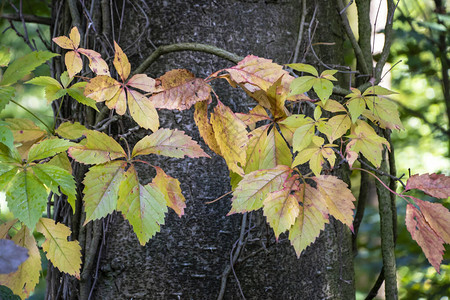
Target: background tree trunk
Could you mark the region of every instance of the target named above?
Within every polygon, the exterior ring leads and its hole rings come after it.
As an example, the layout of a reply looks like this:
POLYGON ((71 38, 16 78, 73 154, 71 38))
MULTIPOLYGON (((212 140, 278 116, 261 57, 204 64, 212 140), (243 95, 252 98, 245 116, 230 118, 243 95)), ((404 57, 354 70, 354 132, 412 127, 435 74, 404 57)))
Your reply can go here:
MULTIPOLYGON (((170 175, 180 180, 187 205, 184 217, 179 218, 171 211, 161 231, 142 248, 127 221, 117 214, 82 227, 81 197, 78 201, 78 213, 72 216, 68 206, 60 199, 56 201, 54 218, 67 223, 72 227, 74 238, 80 240, 85 257, 81 282, 76 281, 62 275, 50 266, 48 274, 48 299, 57 299, 216 299, 223 284, 222 274, 228 267, 243 224, 245 237, 240 259, 234 267, 235 275, 230 271, 224 295, 226 299, 239 299, 242 292, 247 299, 354 299, 354 280, 351 234, 340 222, 331 222, 313 245, 297 258, 285 234, 276 244, 273 233, 260 212, 243 215, 226 216, 231 207, 229 196, 211 204, 204 204, 230 191, 228 170, 223 160, 201 143, 212 159, 178 159, 149 156, 151 163, 160 166, 170 175)), ((210 44, 244 56, 251 54, 271 59, 281 64, 289 62, 295 50, 302 12, 301 1, 280 0, 266 1, 168 1, 86 1, 86 8, 79 1, 53 0, 53 36, 66 35, 73 25, 79 26, 84 37, 84 48, 96 49, 112 62, 112 39, 116 40, 128 56, 134 69, 159 46, 183 42, 194 42, 210 44)), ((320 0, 315 3, 308 1, 306 20, 298 61, 319 65, 310 45, 324 41, 333 45, 314 45, 316 56, 328 64, 343 64, 343 38, 338 10, 332 1, 320 0)), ((147 69, 147 75, 155 78, 172 69, 186 68, 199 77, 205 77, 213 72, 233 64, 214 55, 197 52, 178 52, 164 55, 147 69)), ((161 127, 183 130, 196 140, 200 140, 191 111, 160 111, 161 127)), ((227 86, 224 82, 213 82, 214 88, 221 100, 235 111, 246 111, 255 104, 244 94, 227 86)), ((59 117, 93 126, 99 117, 92 111, 65 100, 59 117)), ((128 133, 130 147, 149 132, 131 129, 136 125, 125 117, 109 126, 108 131, 114 135, 128 133)), ((155 173, 143 164, 139 170, 142 184, 149 182, 155 173)), ((80 193, 85 169, 79 165, 73 165, 77 171, 80 193)), ((62 71, 62 62, 56 62, 52 74, 56 76, 62 71)), ((348 182, 348 171, 343 171, 338 175, 348 182)), ((60 103, 55 103, 55 112, 60 103)))

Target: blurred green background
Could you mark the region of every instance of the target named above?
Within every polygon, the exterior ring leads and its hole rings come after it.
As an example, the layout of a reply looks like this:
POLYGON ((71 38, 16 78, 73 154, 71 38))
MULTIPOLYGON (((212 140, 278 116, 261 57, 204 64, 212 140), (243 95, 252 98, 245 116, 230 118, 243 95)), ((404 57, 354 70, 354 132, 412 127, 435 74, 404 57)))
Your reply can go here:
MULTIPOLYGON (((417 173, 444 173, 450 176, 449 125, 443 91, 443 58, 450 62, 450 16, 448 6, 446 11, 436 11, 436 0, 404 0, 399 2, 394 19, 395 38, 389 59, 391 70, 381 84, 399 93, 391 98, 399 103, 399 109, 405 130, 393 133, 392 137, 397 165, 398 175, 405 174, 404 178, 417 173)), ((398 214, 398 238, 396 250, 398 273, 399 299, 449 299, 450 291, 450 257, 448 244, 440 275, 431 267, 418 245, 413 241, 404 224, 406 202, 397 198, 398 214)), ((364 299, 376 280, 381 268, 381 256, 379 232, 379 218, 376 197, 366 207, 365 215, 359 231, 358 242, 359 251, 355 263, 357 299, 364 299)), ((16 100, 34 112, 51 127, 53 122, 53 114, 46 102, 43 89, 34 85, 17 84, 16 100)), ((13 60, 31 51, 10 27, 10 23, 4 19, 0 19, 0 46, 10 48, 13 60)), ((37 50, 46 48, 37 33, 37 29, 49 44, 49 26, 32 24, 27 25, 30 40, 35 40, 37 50)), ((49 1, 39 0, 28 0, 23 12, 50 17, 49 1)), ((34 119, 28 112, 10 103, 0 115, 0 119, 12 117, 34 119)), ((0 223, 11 218, 4 200, 4 196, 0 194, 0 223)), ((44 277, 46 268, 44 263, 43 277, 31 299, 43 299, 45 291, 44 277)), ((47 65, 34 70, 34 76, 49 75, 49 69, 47 65)), ((359 189, 358 176, 355 171, 352 181, 355 194, 359 189)), ((2 13, 14 12, 6 2, 2 2, 0 8, 2 13)), ((349 7, 349 18, 356 24, 356 11, 349 7)), ((20 22, 14 22, 16 28, 23 33, 23 29, 20 22)), ((433 201, 425 195, 416 195, 422 199, 433 201)), ((450 202, 447 198, 443 204, 449 209, 450 202)), ((449 72, 447 63, 445 71, 449 72)))

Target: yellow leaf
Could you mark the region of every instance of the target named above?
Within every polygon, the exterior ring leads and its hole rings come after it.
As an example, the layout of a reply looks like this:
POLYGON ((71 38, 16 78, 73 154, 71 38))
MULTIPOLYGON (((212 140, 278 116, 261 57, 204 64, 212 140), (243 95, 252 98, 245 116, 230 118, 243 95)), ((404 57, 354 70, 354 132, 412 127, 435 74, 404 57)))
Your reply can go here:
POLYGON ((68 241, 67 238, 71 236, 71 231, 68 227, 61 223, 55 223, 54 220, 46 218, 41 218, 36 226, 36 230, 44 235, 46 239, 42 246, 43 249, 46 253, 47 258, 51 261, 53 265, 59 269, 60 271, 76 277, 76 278, 80 279, 81 257, 81 248, 78 241, 68 241))
POLYGON ((84 95, 98 102, 101 102, 109 100, 114 97, 119 90, 120 89, 120 85, 117 81, 110 77, 105 75, 99 75, 99 76, 92 78, 85 88, 84 95))
POLYGON ((102 59, 100 54, 98 52, 88 49, 78 48, 77 52, 82 54, 86 56, 88 58, 89 62, 89 66, 92 71, 97 75, 106 75, 110 76, 109 69, 109 68, 106 62, 102 59))
POLYGON ((152 130, 154 132, 158 130, 159 126, 159 117, 157 112, 152 102, 148 98, 136 91, 128 89, 127 91, 128 101, 129 110, 132 117, 141 127, 152 130))
POLYGON ((127 101, 126 92, 124 88, 120 88, 115 95, 111 99, 106 101, 106 106, 111 109, 115 109, 117 114, 122 115, 124 115, 126 111, 127 105, 127 101))
POLYGON ((80 54, 74 51, 70 51, 65 54, 65 63, 69 77, 73 77, 73 76, 81 71, 83 66, 82 61, 80 54))
POLYGON ((128 80, 127 85, 141 90, 147 92, 151 93, 155 91, 155 87, 156 83, 155 79, 149 77, 145 74, 137 74, 133 76, 128 80))
POLYGON ((22 226, 22 228, 13 236, 12 240, 18 245, 28 249, 28 258, 25 262, 21 264, 16 272, 8 274, 0 274, 0 285, 4 285, 8 287, 17 295, 24 299, 29 297, 31 292, 33 292, 37 283, 38 283, 41 269, 41 258, 34 238, 30 230, 26 226, 22 226))
POLYGON ((215 136, 213 128, 208 118, 208 102, 206 101, 196 102, 195 106, 194 119, 198 128, 200 134, 203 139, 210 149, 214 151, 216 154, 221 155, 221 151, 215 136))
POLYGON ((166 205, 174 210, 180 218, 184 213, 184 209, 186 208, 185 199, 182 193, 180 186, 180 182, 176 179, 168 175, 160 168, 155 166, 157 174, 152 181, 152 184, 163 194, 166 201, 166 205))
POLYGON ((64 49, 74 50, 76 48, 72 40, 65 36, 60 36, 52 39, 57 45, 64 49))
POLYGON ((114 68, 115 66, 117 72, 121 78, 124 83, 130 74, 131 66, 126 55, 122 50, 118 44, 114 41, 115 53, 114 62, 113 60, 114 68))
POLYGON ((79 47, 80 41, 80 35, 77 27, 73 27, 70 32, 69 35, 70 40, 73 42, 74 49, 77 49, 79 47))
POLYGON ((246 158, 246 152, 248 140, 246 126, 230 109, 219 101, 213 112, 211 115, 211 121, 214 132, 222 154, 230 170, 234 171, 242 176, 244 173, 242 167, 245 166, 246 158))

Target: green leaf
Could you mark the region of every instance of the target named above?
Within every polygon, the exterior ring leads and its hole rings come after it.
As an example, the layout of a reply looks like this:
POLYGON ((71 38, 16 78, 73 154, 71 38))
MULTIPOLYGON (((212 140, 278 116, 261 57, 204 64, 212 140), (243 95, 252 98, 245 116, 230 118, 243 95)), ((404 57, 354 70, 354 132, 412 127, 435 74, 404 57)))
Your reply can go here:
POLYGON ((0 143, 2 143, 6 146, 11 150, 14 148, 13 141, 14 143, 14 139, 12 131, 6 126, 4 122, 0 122, 0 143))
POLYGON ((130 167, 125 174, 125 178, 120 185, 119 193, 119 197, 117 205, 117 209, 122 212, 124 216, 131 224, 141 245, 145 245, 154 234, 160 230, 160 225, 164 223, 165 214, 168 210, 166 204, 166 200, 164 196, 159 190, 155 184, 151 183, 144 186, 140 185, 138 179, 134 166, 130 166, 130 167))
POLYGON ((319 75, 316 69, 312 66, 308 64, 296 63, 291 64, 285 65, 295 70, 300 72, 304 72, 309 73, 317 77, 319 76, 319 75))
POLYGON ((358 119, 358 118, 364 111, 366 107, 366 105, 364 99, 360 97, 356 97, 349 100, 346 104, 350 114, 351 115, 352 123, 355 123, 358 119))
POLYGON ((404 128, 401 122, 397 108, 397 105, 392 101, 374 96, 369 96, 364 98, 368 107, 370 111, 364 111, 363 114, 365 116, 382 128, 395 129, 399 130, 404 128))
POLYGON ((326 157, 329 162, 331 167, 333 167, 335 162, 335 156, 334 152, 331 147, 337 145, 332 145, 330 144, 324 145, 324 139, 318 136, 314 136, 311 143, 308 148, 304 149, 298 153, 293 163, 292 162, 292 167, 302 164, 309 161, 309 166, 310 168, 316 176, 320 175, 324 162, 326 157))
POLYGON ((294 151, 300 151, 305 148, 310 144, 315 133, 315 127, 316 124, 314 120, 308 117, 306 117, 302 119, 298 119, 296 126, 298 126, 294 133, 293 138, 293 142, 292 146, 294 151))
POLYGON ((44 235, 45 240, 42 246, 43 249, 46 253, 47 258, 61 271, 74 276, 79 279, 80 278, 81 260, 81 248, 78 241, 68 241, 67 238, 71 236, 71 229, 62 223, 55 223, 54 220, 46 218, 41 218, 36 228, 36 230, 44 235))
POLYGON ((16 174, 19 169, 20 168, 11 164, 1 163, 0 164, 0 191, 7 189, 9 184, 16 174))
POLYGON ((338 81, 337 80, 333 75, 337 73, 339 71, 337 70, 325 70, 321 73, 320 78, 321 78, 334 81, 338 81))
POLYGON ((241 213, 257 210, 263 206, 263 202, 269 193, 275 191, 282 189, 284 183, 292 170, 287 166, 279 165, 274 168, 265 170, 258 170, 245 175, 238 185, 233 194, 232 203, 232 208, 228 215, 238 212, 241 213))
POLYGON ((139 155, 155 154, 178 158, 182 158, 186 156, 193 158, 204 157, 210 157, 201 148, 200 146, 182 131, 161 128, 156 132, 141 139, 135 146, 132 153, 132 157, 139 155))
POLYGON ((69 122, 65 122, 61 124, 60 124, 58 128, 54 131, 62 137, 67 139, 74 140, 79 138, 83 136, 88 130, 85 126, 82 125, 78 122, 71 123, 69 122))
POLYGON ((38 127, 33 121, 28 119, 23 119, 15 118, 13 119, 6 119, 6 122, 11 130, 13 134, 15 142, 20 143, 39 140, 43 138, 47 133, 46 131, 38 127))
POLYGON ((72 208, 73 212, 75 212, 76 190, 76 186, 75 181, 72 175, 66 170, 57 166, 47 163, 43 164, 39 164, 32 166, 32 169, 37 178, 44 184, 52 190, 54 194, 60 195, 58 187, 60 188, 62 192, 68 197, 68 201, 72 208))
POLYGON ((49 157, 53 156, 61 152, 66 151, 69 147, 73 146, 77 146, 78 144, 62 139, 54 138, 56 139, 47 139, 37 143, 33 145, 30 149, 28 153, 28 161, 40 160, 49 157))
POLYGON ((59 87, 61 89, 64 87, 55 79, 51 77, 47 76, 40 76, 38 77, 33 78, 30 80, 25 82, 25 84, 31 84, 44 87, 52 85, 55 86, 59 87))
POLYGON ((35 51, 24 56, 18 59, 11 63, 3 75, 3 79, 0 83, 0 85, 7 86, 15 83, 26 75, 30 73, 37 67, 41 65, 50 59, 58 55, 58 54, 45 51, 35 51))
POLYGON ((316 93, 322 102, 324 105, 331 95, 333 90, 333 83, 330 81, 326 79, 320 78, 314 83, 313 88, 316 93))
POLYGON ((85 186, 83 191, 84 195, 83 199, 86 215, 85 224, 92 220, 99 219, 106 216, 111 213, 116 209, 119 190, 119 186, 124 179, 125 168, 127 164, 123 161, 113 161, 113 162, 101 165, 91 167, 84 178, 83 183, 85 186))
POLYGON ((6 192, 6 198, 9 208, 15 217, 25 224, 30 230, 34 230, 35 226, 42 214, 46 206, 47 200, 47 192, 45 188, 35 176, 32 172, 25 168, 15 175, 11 181, 6 192))
POLYGON ((14 87, 6 86, 0 86, 0 113, 14 96, 15 94, 15 89, 14 87))
POLYGON ((9 163, 22 163, 22 160, 20 155, 15 147, 12 148, 12 149, 8 147, 2 143, 0 143, 0 162, 9 163))
POLYGON ((79 162, 85 164, 100 164, 120 158, 126 158, 127 155, 121 146, 111 137, 101 132, 90 130, 84 133, 87 141, 84 145, 80 145, 75 147, 70 147, 68 151, 69 155, 74 159, 79 162))
POLYGON ((75 77, 69 77, 68 72, 66 71, 64 71, 61 75, 60 77, 61 83, 64 88, 67 88, 70 83, 71 83, 74 78, 75 77))
POLYGON ((78 86, 79 83, 72 85, 70 88, 66 89, 66 90, 69 95, 80 103, 90 107, 99 112, 99 111, 96 105, 96 101, 92 99, 85 96, 84 95, 84 89, 81 84, 85 85, 85 82, 79 84, 78 86))
POLYGON ((384 88, 380 86, 370 86, 370 87, 366 89, 362 95, 365 96, 372 94, 375 95, 386 95, 397 94, 397 93, 388 89, 384 88))
POLYGON ((291 90, 288 96, 302 94, 310 90, 313 86, 319 79, 315 77, 311 76, 303 76, 301 77, 295 78, 292 82, 290 86, 290 90, 291 90))
POLYGON ((10 49, 4 46, 0 46, 0 67, 4 67, 8 65, 10 61, 11 57, 11 54, 10 49))
POLYGON ((339 138, 345 134, 351 126, 351 122, 350 117, 346 114, 339 114, 341 115, 336 115, 331 118, 327 121, 328 126, 327 126, 325 131, 320 131, 322 132, 326 135, 330 143, 333 143, 333 141, 339 138))

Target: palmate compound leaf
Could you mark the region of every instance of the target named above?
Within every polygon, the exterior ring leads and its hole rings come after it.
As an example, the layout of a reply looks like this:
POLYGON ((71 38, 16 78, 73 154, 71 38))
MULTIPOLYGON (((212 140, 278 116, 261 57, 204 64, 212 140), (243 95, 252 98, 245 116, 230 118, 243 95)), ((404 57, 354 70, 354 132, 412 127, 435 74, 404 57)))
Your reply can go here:
POLYGON ((369 110, 364 110, 362 114, 378 125, 379 127, 384 128, 391 129, 391 130, 395 129, 399 130, 404 129, 401 121, 399 117, 397 106, 393 101, 379 97, 375 96, 365 96, 364 99, 366 103, 369 110))
POLYGON ((197 102, 206 101, 211 102, 211 89, 210 85, 206 83, 204 79, 196 78, 190 71, 183 69, 176 69, 167 72, 158 79, 160 84, 154 94, 150 97, 150 101, 154 104, 156 108, 174 109, 183 110, 188 109, 197 102))
POLYGON ((122 50, 118 44, 114 41, 115 54, 113 62, 115 68, 117 72, 121 78, 124 83, 126 79, 127 79, 131 71, 131 66, 126 55, 122 50))
POLYGON ((159 189, 159 191, 163 194, 166 201, 166 205, 174 210, 180 218, 184 213, 184 209, 186 208, 185 199, 181 191, 180 182, 176 179, 168 175, 159 167, 155 167, 157 173, 153 180, 152 179, 152 184, 159 189))
POLYGON ((120 185, 123 180, 125 180, 124 175, 127 164, 125 161, 114 161, 112 162, 91 167, 85 176, 83 183, 85 186, 83 191, 84 195, 83 202, 84 200, 84 208, 86 215, 85 224, 92 220, 99 219, 106 216, 111 213, 116 209, 119 190, 120 185))
POLYGON ((30 230, 34 229, 46 206, 47 198, 47 192, 45 188, 29 168, 24 168, 14 175, 14 176, 10 181, 6 188, 6 199, 9 208, 13 215, 26 225, 30 230))
POLYGON ((61 223, 55 223, 54 220, 46 218, 40 218, 36 228, 37 231, 43 234, 46 239, 42 245, 43 249, 46 253, 47 258, 51 261, 53 265, 57 267, 60 271, 76 277, 76 278, 80 279, 81 257, 81 248, 78 241, 68 241, 67 239, 71 234, 70 228, 61 223))
POLYGON ((406 218, 405 220, 407 229, 410 233, 412 238, 416 241, 423 251, 428 260, 438 273, 440 272, 440 264, 443 258, 443 254, 445 249, 443 245, 445 241, 433 229, 419 210, 411 204, 408 204, 406 210, 406 218))
POLYGON ((211 122, 214 132, 216 140, 229 169, 234 172, 242 176, 244 173, 242 168, 245 164, 246 160, 246 154, 248 139, 246 126, 229 108, 219 101, 217 105, 214 109, 214 113, 211 114, 211 122))
POLYGON ((273 228, 277 241, 280 234, 291 228, 299 214, 301 208, 299 204, 298 195, 292 192, 293 186, 297 184, 296 177, 292 177, 287 180, 283 189, 269 193, 263 203, 263 213, 272 228, 273 228))
POLYGON ((311 178, 316 182, 316 188, 320 197, 326 204, 329 214, 349 227, 353 232, 353 210, 355 207, 353 203, 356 200, 347 184, 335 176, 327 175, 322 175, 311 178))
POLYGON ((410 177, 407 182, 405 190, 406 191, 414 189, 418 189, 423 191, 427 194, 433 197, 444 199, 450 197, 450 177, 443 174, 431 174, 425 173, 427 174, 416 174, 410 177))
POLYGON ((292 162, 292 155, 288 146, 279 132, 278 132, 274 126, 269 132, 270 125, 264 125, 248 133, 249 139, 247 150, 247 162, 244 169, 246 174, 256 170, 275 168, 278 165, 290 165, 292 162))
POLYGON ((166 200, 164 195, 153 182, 143 186, 139 183, 136 171, 133 165, 131 165, 126 172, 124 176, 124 180, 121 182, 119 190, 119 196, 117 204, 117 210, 121 211, 132 226, 135 233, 141 245, 145 245, 151 237, 153 237, 160 229, 160 225, 164 223, 164 219, 167 212, 166 200))
POLYGON ((67 200, 71 206, 74 213, 75 212, 76 190, 76 184, 74 179, 72 175, 69 171, 58 166, 53 165, 49 163, 37 164, 31 167, 36 177, 44 184, 51 189, 54 194, 60 195, 59 189, 68 197, 67 200))
MULTIPOLYGON (((26 226, 22 226, 20 230, 10 239, 15 242, 15 244, 28 249, 28 258, 25 262, 21 264, 16 272, 8 274, 0 274, 0 285, 4 285, 8 287, 17 295, 22 299, 28 298, 39 281, 41 266, 41 259, 37 245, 31 230, 26 226)), ((0 230, 6 234, 0 237, 5 238, 8 230, 0 230)), ((0 227, 5 225, 3 223, 0 227)))
POLYGON ((362 120, 357 120, 355 126, 352 126, 351 133, 348 137, 352 138, 348 144, 347 143, 346 149, 347 157, 349 165, 352 166, 354 162, 358 157, 357 153, 363 154, 365 158, 369 160, 377 168, 381 165, 383 146, 384 144, 389 150, 390 148, 389 144, 385 138, 378 136, 374 129, 368 124, 362 120))
POLYGON ((29 84, 46 87, 45 88, 45 96, 47 100, 47 104, 51 103, 54 100, 59 98, 63 96, 66 92, 61 84, 55 79, 51 77, 47 76, 41 76, 33 78, 32 79, 24 83, 29 84))
POLYGON ((193 158, 204 157, 211 157, 203 151, 200 146, 182 131, 162 128, 152 134, 145 137, 138 142, 134 147, 132 153, 132 157, 140 155, 156 154, 161 155, 178 158, 182 158, 186 156, 193 158))
POLYGON ((332 148, 338 146, 333 144, 324 144, 324 139, 318 136, 314 136, 310 145, 306 148, 300 151, 297 155, 293 163, 292 162, 292 167, 305 163, 309 160, 309 166, 310 168, 316 176, 319 176, 322 170, 323 166, 325 162, 325 158, 329 161, 330 167, 334 167, 335 161, 335 154, 332 148))
MULTIPOLYGON (((345 134, 351 126, 351 121, 350 117, 346 114, 340 114, 332 117, 325 123, 328 124, 328 125, 323 132, 327 137, 330 143, 331 143, 345 134)), ((328 100, 327 103, 329 102, 328 100)))
POLYGON ((59 153, 64 152, 71 146, 77 146, 77 144, 63 139, 53 138, 55 139, 47 139, 39 142, 33 145, 30 149, 28 153, 28 161, 30 162, 36 160, 40 160, 49 157, 53 156, 59 153))
POLYGON ((127 155, 122 147, 115 140, 104 133, 96 131, 90 130, 84 133, 86 137, 86 143, 83 145, 81 144, 77 146, 69 148, 68 152, 71 157, 77 161, 84 164, 100 164, 120 158, 126 158, 127 155))
POLYGON ((216 154, 221 155, 221 151, 218 143, 215 136, 214 130, 209 120, 208 115, 208 102, 206 101, 196 102, 195 106, 194 119, 197 126, 200 134, 203 139, 210 149, 214 151, 216 154))
POLYGON ((279 165, 274 168, 263 170, 257 170, 245 175, 238 185, 233 194, 232 203, 232 208, 228 215, 235 213, 242 213, 257 210, 263 206, 263 202, 269 193, 281 190, 285 182, 292 170, 287 166, 279 165))
POLYGON ((293 225, 289 230, 289 239, 294 248, 298 258, 304 249, 305 250, 310 244, 314 242, 324 228, 326 223, 329 223, 328 216, 326 212, 326 205, 323 199, 317 191, 317 190, 307 184, 302 184, 299 190, 294 192, 294 196, 301 202, 298 215, 293 225))

